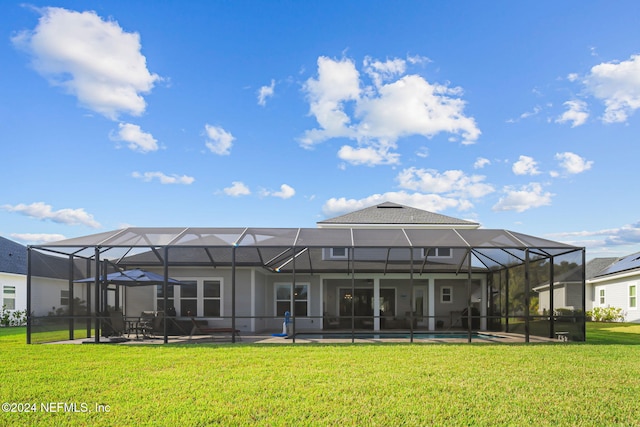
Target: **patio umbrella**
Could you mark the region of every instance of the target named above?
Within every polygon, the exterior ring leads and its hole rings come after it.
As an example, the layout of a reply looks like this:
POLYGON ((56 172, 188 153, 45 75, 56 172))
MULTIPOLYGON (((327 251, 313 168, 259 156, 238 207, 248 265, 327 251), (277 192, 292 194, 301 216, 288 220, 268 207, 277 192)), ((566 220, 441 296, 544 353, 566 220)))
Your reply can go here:
MULTIPOLYGON (((140 269, 134 269, 115 272, 107 275, 105 282, 108 283, 126 286, 162 285, 164 282, 164 276, 159 274, 140 269)), ((95 281, 95 277, 88 277, 90 278, 81 279, 74 281, 77 283, 86 283, 95 281)), ((168 277, 168 285, 181 285, 182 282, 168 277)), ((103 281, 103 276, 100 276, 99 280, 103 281)))

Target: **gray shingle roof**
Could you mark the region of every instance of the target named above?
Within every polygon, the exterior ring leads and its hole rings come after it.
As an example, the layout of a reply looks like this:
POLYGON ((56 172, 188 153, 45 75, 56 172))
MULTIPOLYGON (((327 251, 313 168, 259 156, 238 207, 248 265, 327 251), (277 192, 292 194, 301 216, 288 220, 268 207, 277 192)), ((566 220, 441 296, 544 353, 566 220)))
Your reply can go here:
POLYGON ((596 276, 602 271, 611 265, 619 259, 615 257, 604 257, 602 258, 595 258, 587 262, 585 269, 586 280, 592 279, 596 276))
POLYGON ((388 224, 393 225, 398 224, 433 225, 442 226, 449 225, 453 226, 478 227, 478 223, 460 219, 427 211, 389 202, 383 203, 333 218, 317 222, 318 226, 327 225, 350 224, 388 224))
POLYGON ((25 275, 27 274, 27 251, 26 247, 3 237, 0 237, 0 272, 25 275))

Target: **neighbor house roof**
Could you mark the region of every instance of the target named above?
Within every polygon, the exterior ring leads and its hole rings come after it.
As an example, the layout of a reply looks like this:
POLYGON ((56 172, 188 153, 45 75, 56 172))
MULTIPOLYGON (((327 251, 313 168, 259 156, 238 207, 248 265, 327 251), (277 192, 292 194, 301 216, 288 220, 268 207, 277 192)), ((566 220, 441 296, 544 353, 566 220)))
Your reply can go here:
POLYGON ((587 280, 591 279, 595 277, 602 271, 614 263, 619 258, 613 257, 604 257, 600 258, 595 258, 587 262, 585 269, 585 274, 587 280))
POLYGON ((603 276, 607 276, 624 273, 629 273, 635 271, 640 271, 640 252, 639 252, 620 258, 619 258, 596 274, 593 278, 602 278, 603 276))
POLYGON ((27 273, 27 248, 6 238, 0 237, 0 272, 15 274, 26 275, 27 273))
POLYGON ((386 202, 333 218, 324 220, 317 223, 320 228, 337 227, 382 226, 434 228, 478 228, 479 224, 475 222, 460 219, 390 202, 386 202))

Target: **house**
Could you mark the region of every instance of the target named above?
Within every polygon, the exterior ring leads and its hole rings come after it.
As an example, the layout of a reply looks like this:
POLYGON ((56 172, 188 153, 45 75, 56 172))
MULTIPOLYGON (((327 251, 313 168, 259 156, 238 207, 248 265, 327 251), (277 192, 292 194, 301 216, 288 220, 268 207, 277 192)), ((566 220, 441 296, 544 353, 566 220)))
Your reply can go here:
MULTIPOLYGON (((32 281, 41 285, 34 287, 35 293, 32 299, 34 303, 31 310, 35 315, 44 316, 51 312, 64 312, 69 307, 69 297, 66 287, 68 275, 68 264, 65 259, 41 254, 35 254, 33 262, 34 267, 31 273, 32 281)), ((9 311, 22 311, 27 309, 27 292, 28 252, 27 247, 0 236, 0 306, 9 311)))
MULTIPOLYGON (((537 311, 533 309, 534 287, 554 278, 554 270, 575 269, 582 278, 585 249, 507 230, 479 228, 480 224, 389 202, 318 222, 317 228, 155 228, 133 227, 31 247, 31 252, 64 254, 74 266, 73 280, 69 279, 69 291, 86 293, 93 316, 106 307, 105 298, 128 315, 138 315, 143 311, 175 311, 177 319, 186 320, 194 316, 216 327, 228 327, 254 334, 281 331, 285 312, 291 312, 294 331, 352 330, 393 331, 472 329, 517 332, 554 337, 553 322, 537 328, 532 327, 537 311), (106 273, 134 268, 145 269, 179 281, 181 285, 119 286, 108 294, 100 278, 106 273), (95 283, 76 283, 80 277, 95 277, 95 283)), ((584 317, 577 319, 574 340, 584 340, 584 317)), ((579 288, 584 302, 583 281, 579 288)))
POLYGON ((627 322, 640 322, 640 311, 638 303, 638 292, 640 288, 640 252, 618 258, 597 258, 591 261, 597 262, 597 268, 593 274, 588 276, 586 281, 589 304, 589 308, 602 307, 616 307, 622 309, 627 322))

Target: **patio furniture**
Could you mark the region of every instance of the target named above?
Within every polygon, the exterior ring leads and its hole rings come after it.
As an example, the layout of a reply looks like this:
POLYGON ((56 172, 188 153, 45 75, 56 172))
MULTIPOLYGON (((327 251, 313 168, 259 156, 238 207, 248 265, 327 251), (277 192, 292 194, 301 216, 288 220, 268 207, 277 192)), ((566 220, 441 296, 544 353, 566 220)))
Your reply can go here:
POLYGON ((232 337, 237 336, 239 340, 241 339, 240 334, 240 330, 226 327, 210 327, 205 322, 204 324, 196 322, 195 318, 191 317, 192 324, 193 326, 189 338, 190 343, 194 334, 210 335, 213 341, 216 334, 231 334, 232 337))
POLYGON ((340 324, 340 319, 336 316, 332 316, 325 312, 324 314, 325 324, 325 328, 328 329, 335 329, 339 328, 340 324))
POLYGON ((125 321, 122 312, 118 311, 109 312, 109 318, 103 326, 103 336, 122 336, 127 330, 125 321))

